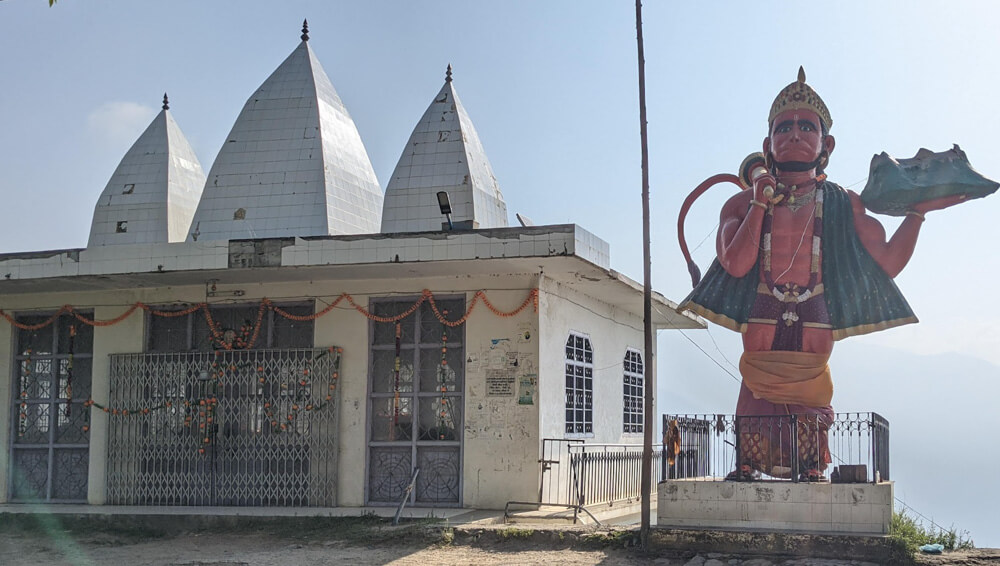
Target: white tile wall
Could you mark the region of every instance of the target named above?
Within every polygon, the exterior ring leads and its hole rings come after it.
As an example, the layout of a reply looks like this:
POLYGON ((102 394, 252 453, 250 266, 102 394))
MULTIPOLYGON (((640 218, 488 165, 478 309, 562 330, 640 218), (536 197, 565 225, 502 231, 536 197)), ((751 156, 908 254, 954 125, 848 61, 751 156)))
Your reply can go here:
POLYGON ((373 233, 378 231, 382 210, 382 193, 356 126, 307 42, 302 42, 247 101, 217 157, 210 172, 190 231, 199 241, 228 239, 373 233))
POLYGON ((162 109, 125 155, 114 172, 96 204, 89 238, 88 247, 122 244, 179 242, 184 240, 206 179, 197 157, 170 113, 162 109), (118 227, 123 221, 125 232, 119 232, 118 227))
POLYGON ((507 214, 505 201, 474 126, 458 96, 453 83, 449 79, 435 97, 414 129, 387 186, 381 226, 382 233, 392 233, 416 231, 440 231, 445 218, 440 212, 435 193, 443 190, 449 192, 453 222, 474 220, 479 228, 507 227, 507 214))
MULTIPOLYGON (((400 261, 472 260, 476 259, 575 255, 607 268, 596 261, 607 254, 607 244, 573 224, 546 227, 516 228, 451 233, 443 238, 416 234, 384 235, 376 234, 366 237, 332 237, 315 240, 296 239, 295 244, 282 249, 282 266, 363 264, 395 261, 397 254, 400 261)), ((200 241, 194 242, 166 243, 138 243, 126 245, 92 247, 78 251, 78 259, 73 259, 73 253, 63 252, 48 257, 27 259, 15 256, 0 256, 0 278, 20 279, 130 273, 228 268, 229 242, 224 240, 200 241)))

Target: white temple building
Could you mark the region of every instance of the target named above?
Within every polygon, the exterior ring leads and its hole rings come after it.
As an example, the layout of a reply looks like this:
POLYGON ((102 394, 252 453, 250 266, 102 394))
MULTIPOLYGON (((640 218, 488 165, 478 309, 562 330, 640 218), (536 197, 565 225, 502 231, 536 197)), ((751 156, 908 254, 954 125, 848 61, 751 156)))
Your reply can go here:
MULTIPOLYGON (((412 506, 503 509, 506 502, 559 498, 550 481, 557 472, 538 464, 553 445, 639 444, 643 431, 642 387, 656 376, 643 356, 642 285, 611 269, 609 244, 575 224, 508 228, 506 205, 476 129, 455 90, 451 72, 415 128, 383 195, 356 127, 311 48, 306 28, 300 44, 248 99, 206 177, 166 106, 123 158, 97 202, 87 248, 0 254, 0 356, 0 448, 10 464, 0 468, 0 503, 88 503, 92 505, 310 507, 395 505, 406 496, 412 506), (450 228, 435 195, 449 193, 453 222, 450 228)), ((656 329, 703 328, 705 323, 654 292, 653 324, 656 329)))

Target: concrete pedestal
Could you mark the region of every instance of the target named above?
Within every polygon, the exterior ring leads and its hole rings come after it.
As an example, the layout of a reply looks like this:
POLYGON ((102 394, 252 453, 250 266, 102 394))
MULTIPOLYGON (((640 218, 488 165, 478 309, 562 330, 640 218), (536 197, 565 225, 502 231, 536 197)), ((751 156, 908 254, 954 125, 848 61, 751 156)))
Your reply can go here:
POLYGON ((785 482, 736 482, 693 480, 665 480, 658 485, 657 526, 672 528, 715 528, 737 530, 759 530, 827 534, 888 535, 893 509, 893 482, 870 484, 797 483, 785 482))

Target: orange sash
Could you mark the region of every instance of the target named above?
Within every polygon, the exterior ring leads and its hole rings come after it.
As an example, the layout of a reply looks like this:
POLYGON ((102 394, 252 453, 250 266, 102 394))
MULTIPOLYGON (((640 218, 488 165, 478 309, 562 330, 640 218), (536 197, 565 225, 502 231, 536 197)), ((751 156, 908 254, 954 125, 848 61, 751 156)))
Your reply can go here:
POLYGON ((833 385, 828 364, 829 354, 819 354, 807 352, 779 351, 762 351, 760 352, 745 352, 741 358, 739 368, 744 382, 757 399, 763 399, 776 404, 794 404, 812 407, 825 407, 830 406, 833 394, 833 385))

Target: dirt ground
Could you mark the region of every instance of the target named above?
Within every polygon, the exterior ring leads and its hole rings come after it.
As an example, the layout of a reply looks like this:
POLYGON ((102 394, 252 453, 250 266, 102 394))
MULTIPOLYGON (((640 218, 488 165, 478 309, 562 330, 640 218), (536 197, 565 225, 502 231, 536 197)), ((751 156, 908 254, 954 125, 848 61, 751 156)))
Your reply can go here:
POLYGON ((544 551, 532 550, 510 551, 482 549, 463 546, 429 546, 394 543, 372 546, 353 546, 337 540, 305 542, 267 536, 227 534, 214 536, 202 534, 122 545, 104 544, 99 540, 76 541, 70 540, 42 540, 34 535, 0 535, 0 561, 6 564, 29 566, 107 564, 124 565, 139 564, 163 566, 283 566, 297 564, 324 565, 410 565, 457 564, 480 565, 518 564, 533 565, 605 565, 651 564, 655 561, 639 560, 624 550, 607 551, 576 551, 572 550, 544 551))
MULTIPOLYGON (((63 525, 5 526, 0 531, 0 564, 30 566, 75 565, 237 566, 336 565, 505 565, 554 566, 559 565, 646 566, 815 566, 838 565, 867 566, 872 563, 847 560, 797 559, 764 556, 681 553, 659 556, 638 550, 633 536, 627 532, 597 533, 564 537, 557 532, 543 540, 524 529, 503 529, 502 534, 474 541, 462 536, 457 542, 448 531, 419 524, 396 527, 356 522, 328 522, 305 528, 301 526, 227 529, 166 532, 139 527, 131 528, 67 528, 63 525)), ((968 553, 918 558, 919 563, 934 566, 953 564, 973 566, 1000 563, 1000 549, 978 549, 968 553)))

